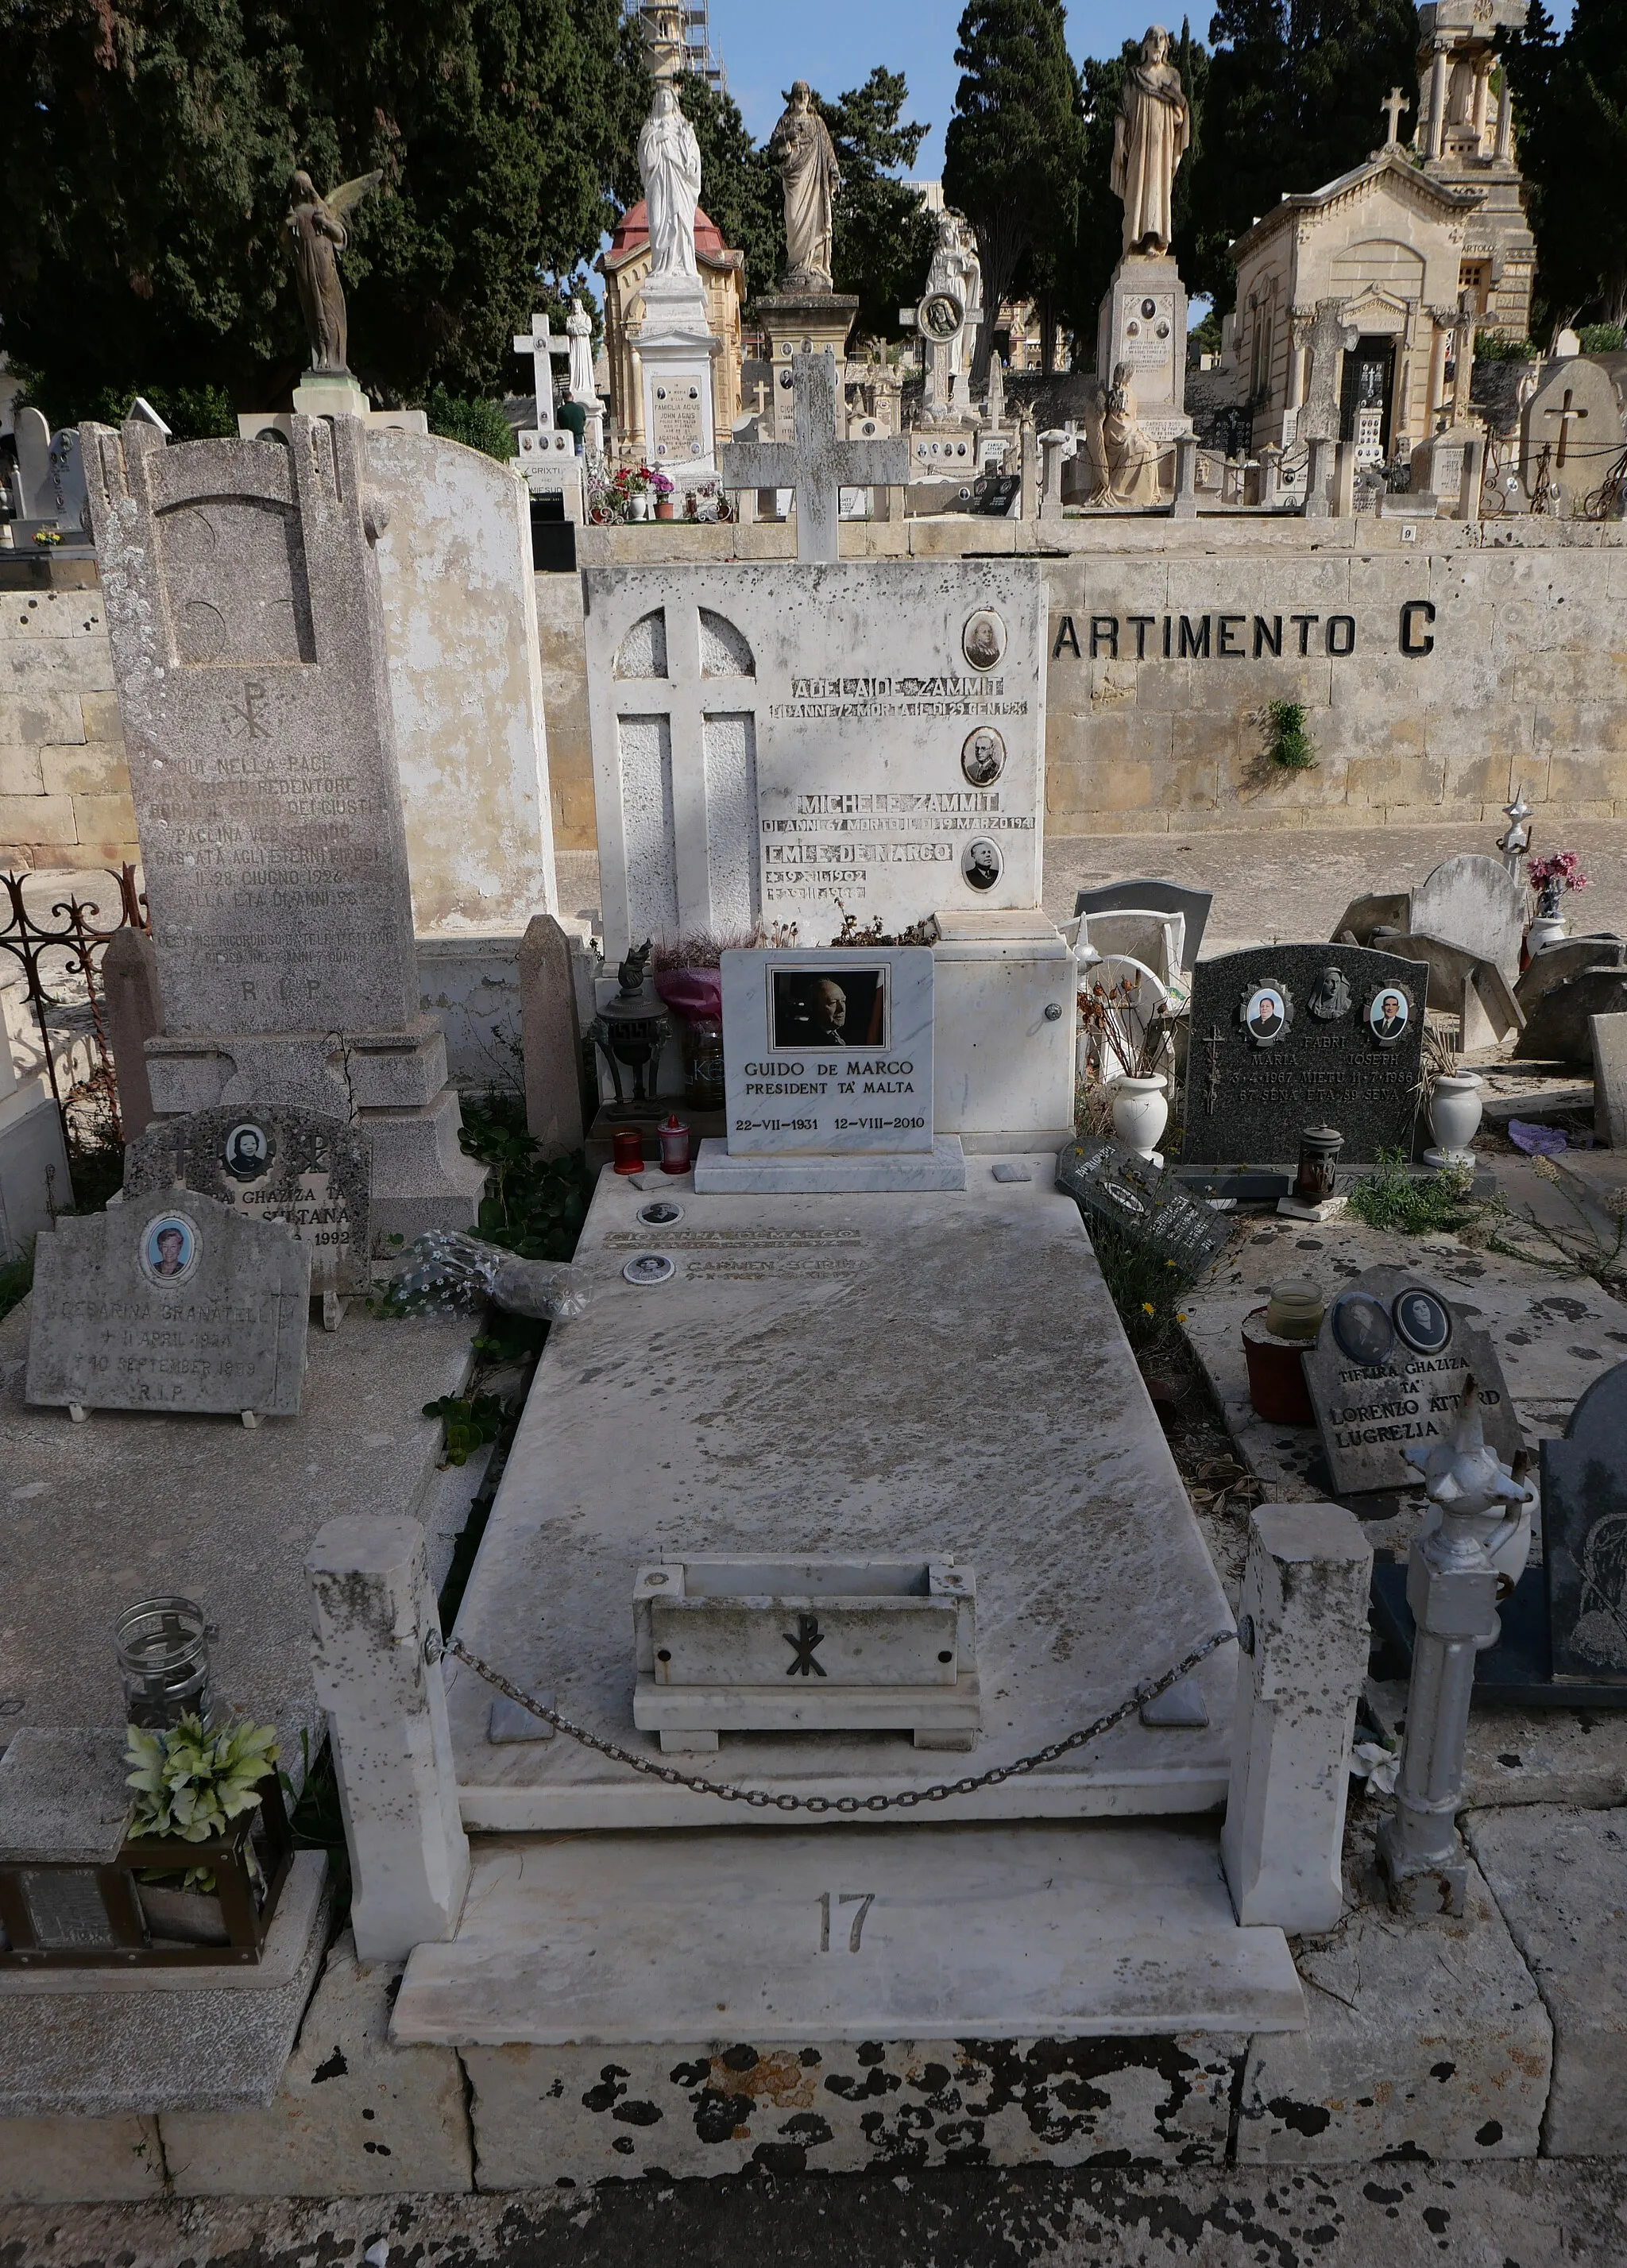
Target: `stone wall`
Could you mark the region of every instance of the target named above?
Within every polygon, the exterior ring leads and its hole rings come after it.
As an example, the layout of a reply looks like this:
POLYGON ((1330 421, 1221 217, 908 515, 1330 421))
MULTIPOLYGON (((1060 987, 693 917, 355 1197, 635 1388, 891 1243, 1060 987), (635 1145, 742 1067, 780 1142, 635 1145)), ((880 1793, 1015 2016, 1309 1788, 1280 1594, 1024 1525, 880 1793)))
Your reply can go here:
POLYGON ((0 561, 0 869, 116 865, 138 855, 109 647, 94 563, 26 559, 0 561))
MULTIPOLYGON (((1627 530, 1528 519, 1480 524, 1386 517, 1350 521, 1099 519, 1023 523, 934 519, 843 526, 843 556, 937 557, 1039 550, 1051 584, 1046 808, 1052 836, 1293 828, 1499 822, 1513 783, 1556 822, 1627 817, 1627 530), (1285 773, 1265 762, 1267 703, 1299 702, 1320 761, 1308 772, 1285 773)), ((114 864, 136 851, 100 603, 63 578, 94 574, 63 561, 0 563, 0 866, 114 864)), ((545 574, 535 578, 556 850, 588 851, 595 843, 580 578, 545 574)), ((583 565, 790 556, 792 534, 782 524, 719 528, 653 525, 578 532, 583 565)))

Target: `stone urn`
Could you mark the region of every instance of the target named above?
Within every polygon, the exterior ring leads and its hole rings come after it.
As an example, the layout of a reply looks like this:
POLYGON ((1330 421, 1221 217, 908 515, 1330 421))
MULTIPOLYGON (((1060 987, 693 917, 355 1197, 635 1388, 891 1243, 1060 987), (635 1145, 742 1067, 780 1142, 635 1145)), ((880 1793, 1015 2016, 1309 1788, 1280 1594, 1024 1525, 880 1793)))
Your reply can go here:
POLYGON ((646 492, 639 491, 631 497, 629 508, 631 519, 636 521, 648 521, 652 516, 651 499, 646 492))
POLYGON ((1532 920, 1528 929, 1526 941, 1528 953, 1534 957, 1543 950, 1564 940, 1566 935, 1566 923, 1558 914, 1538 913, 1532 920))
POLYGON ((1165 1128, 1169 1116, 1165 1076, 1136 1077, 1120 1074, 1112 1080, 1112 1119, 1116 1137, 1127 1148, 1162 1169, 1163 1159, 1155 1146, 1165 1128))
POLYGON ((1483 1080, 1477 1073, 1463 1072, 1437 1076, 1432 1083, 1427 1108, 1428 1120, 1435 1145, 1425 1152, 1425 1162, 1437 1168, 1472 1166, 1473 1159, 1469 1145, 1481 1121, 1483 1080))

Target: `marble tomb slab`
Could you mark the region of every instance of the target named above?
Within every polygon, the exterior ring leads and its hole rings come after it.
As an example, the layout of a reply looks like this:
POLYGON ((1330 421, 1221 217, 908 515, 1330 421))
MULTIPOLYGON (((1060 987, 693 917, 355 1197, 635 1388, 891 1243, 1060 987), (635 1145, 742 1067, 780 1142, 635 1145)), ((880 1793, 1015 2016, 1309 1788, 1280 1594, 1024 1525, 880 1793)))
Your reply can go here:
POLYGON ((471 2046, 686 2043, 717 2037, 776 2043, 1291 2031, 1305 2023, 1302 1992, 1281 1931, 1235 1924, 1212 1826, 1079 1822, 1012 1827, 839 1827, 748 1836, 713 1831, 663 1837, 655 1867, 647 1845, 627 1836, 497 1838, 477 1843, 468 1896, 455 1940, 414 1948, 391 2023, 396 2043, 471 2046))
MULTIPOLYGON (((604 1173, 575 1257, 595 1288, 589 1314, 551 1332, 455 1626, 469 1649, 528 1689, 554 1688, 561 1712, 655 1759, 656 1737, 634 1731, 633 1580, 640 1565, 697 1552, 962 1559, 977 1569, 984 1737, 953 1777, 1023 1756, 1103 1713, 1231 1619, 1197 1524, 1072 1199, 1039 1180, 1003 1183, 980 1173, 965 1191, 822 1197, 682 1196, 682 1219, 656 1231, 636 1220, 646 1197, 604 1173), (623 1266, 646 1254, 674 1263, 666 1281, 627 1283, 623 1266)), ((465 1825, 476 1831, 713 1824, 712 1800, 646 1779, 570 1741, 489 1743, 490 1689, 465 1667, 451 1664, 449 1703, 465 1825)), ((1151 1728, 1132 1721, 1050 1766, 934 1808, 934 1817, 1002 1818, 1204 1810, 1225 1800, 1236 1668, 1223 1646, 1196 1672, 1209 1727, 1151 1728)), ((868 1794, 942 1779, 943 1759, 913 1749, 906 1734, 724 1735, 718 1756, 692 1760, 702 1777, 807 1793, 868 1794)))

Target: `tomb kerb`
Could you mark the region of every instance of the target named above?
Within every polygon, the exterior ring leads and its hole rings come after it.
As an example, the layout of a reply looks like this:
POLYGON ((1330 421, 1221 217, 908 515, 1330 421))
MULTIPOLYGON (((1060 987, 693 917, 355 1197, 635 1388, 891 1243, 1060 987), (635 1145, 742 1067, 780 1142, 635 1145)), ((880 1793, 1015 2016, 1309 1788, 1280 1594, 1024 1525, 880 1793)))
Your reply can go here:
POLYGON ((212 440, 170 447, 150 424, 83 428, 98 552, 163 1000, 164 1034, 146 1045, 153 1109, 161 1118, 234 1102, 285 1103, 359 1121, 371 1135, 373 1225, 386 1233, 472 1222, 484 1175, 458 1149, 459 1113, 438 1020, 421 1012, 375 547, 384 515, 367 489, 364 430, 357 421, 295 417, 286 440, 212 440))

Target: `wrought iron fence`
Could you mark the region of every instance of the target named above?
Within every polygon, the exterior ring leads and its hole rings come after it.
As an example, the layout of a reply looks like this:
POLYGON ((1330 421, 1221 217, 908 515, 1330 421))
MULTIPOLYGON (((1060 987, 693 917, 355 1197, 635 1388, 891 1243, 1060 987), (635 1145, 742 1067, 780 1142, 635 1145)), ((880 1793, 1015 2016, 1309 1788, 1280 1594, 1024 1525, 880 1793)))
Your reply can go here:
POLYGON ((45 1075, 60 1116, 70 1160, 123 1140, 100 963, 108 941, 123 927, 150 928, 145 897, 137 888, 136 867, 126 862, 117 873, 106 870, 117 887, 117 917, 104 924, 102 902, 71 892, 53 902, 45 917, 30 906, 25 893, 40 880, 31 873, 0 873, 4 899, 0 907, 0 948, 22 968, 26 1001, 38 1027, 45 1075), (79 1042, 84 1049, 84 1069, 76 1077, 73 1055, 79 1042))

